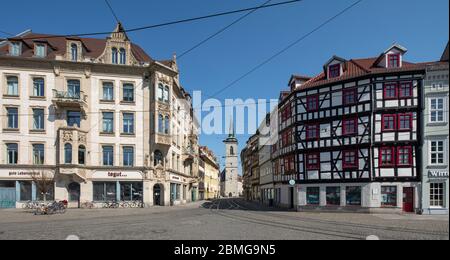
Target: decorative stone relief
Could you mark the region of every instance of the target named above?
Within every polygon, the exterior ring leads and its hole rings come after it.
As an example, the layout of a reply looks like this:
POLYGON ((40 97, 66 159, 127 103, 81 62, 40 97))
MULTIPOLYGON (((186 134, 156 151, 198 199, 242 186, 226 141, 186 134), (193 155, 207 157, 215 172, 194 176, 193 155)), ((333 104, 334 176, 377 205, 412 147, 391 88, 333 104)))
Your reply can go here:
POLYGON ((86 144, 87 141, 86 134, 83 133, 79 133, 78 140, 78 142, 85 144, 86 144))
POLYGON ((73 141, 73 133, 70 131, 64 131, 63 134, 63 140, 64 142, 68 142, 73 141))

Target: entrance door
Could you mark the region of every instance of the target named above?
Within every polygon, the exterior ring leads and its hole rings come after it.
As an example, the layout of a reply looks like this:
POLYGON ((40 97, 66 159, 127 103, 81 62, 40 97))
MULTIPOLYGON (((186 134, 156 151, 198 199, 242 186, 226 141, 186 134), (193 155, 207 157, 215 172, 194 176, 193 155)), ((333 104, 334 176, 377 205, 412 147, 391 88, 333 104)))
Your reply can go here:
POLYGON ((73 182, 68 185, 69 202, 69 206, 72 207, 80 207, 80 193, 81 187, 80 189, 80 184, 78 183, 73 182))
POLYGON ((290 209, 293 209, 294 207, 294 187, 290 187, 289 190, 289 201, 290 209))
POLYGON ((15 208, 16 206, 16 189, 14 188, 0 188, 0 208, 15 208))
POLYGON ((153 189, 153 194, 154 206, 162 206, 161 200, 162 194, 161 186, 158 184, 156 184, 153 189))
POLYGON ((413 213, 414 211, 414 188, 410 187, 407 187, 403 188, 403 210, 404 212, 413 213))

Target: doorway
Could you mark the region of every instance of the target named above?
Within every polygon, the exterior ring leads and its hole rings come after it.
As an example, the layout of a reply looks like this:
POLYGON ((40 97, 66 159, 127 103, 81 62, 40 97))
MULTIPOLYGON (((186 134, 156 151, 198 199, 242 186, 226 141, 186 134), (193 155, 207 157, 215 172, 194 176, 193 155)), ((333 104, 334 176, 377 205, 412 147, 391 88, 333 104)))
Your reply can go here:
POLYGON ((68 184, 69 205, 69 207, 80 207, 80 197, 81 191, 80 184, 75 182, 68 184))
POLYGON ((412 187, 404 187, 403 190, 403 211, 409 213, 414 213, 414 188, 412 187))
POLYGON ((294 187, 290 187, 289 190, 289 207, 290 209, 294 209, 295 205, 294 207, 294 187))
POLYGON ((154 206, 163 206, 162 199, 163 198, 162 189, 160 184, 155 184, 153 188, 153 196, 154 206))

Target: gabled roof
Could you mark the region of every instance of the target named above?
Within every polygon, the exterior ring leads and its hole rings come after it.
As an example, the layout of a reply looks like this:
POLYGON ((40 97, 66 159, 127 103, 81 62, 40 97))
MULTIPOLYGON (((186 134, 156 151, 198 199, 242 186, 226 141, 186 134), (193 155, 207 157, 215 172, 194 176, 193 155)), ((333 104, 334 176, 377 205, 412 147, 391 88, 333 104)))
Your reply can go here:
POLYGON ((295 75, 292 75, 289 81, 288 86, 290 86, 294 80, 300 80, 307 81, 311 79, 311 77, 307 76, 299 75, 293 74, 295 75))
POLYGON ((343 63, 347 62, 346 61, 346 60, 338 56, 335 55, 327 61, 324 65, 323 67, 325 72, 326 71, 327 71, 328 66, 334 61, 337 60, 343 63))
POLYGON ((404 54, 407 52, 407 48, 406 48, 399 44, 393 44, 393 45, 389 47, 389 48, 379 55, 378 59, 374 62, 377 64, 384 58, 386 54, 387 54, 393 49, 397 49, 404 54))

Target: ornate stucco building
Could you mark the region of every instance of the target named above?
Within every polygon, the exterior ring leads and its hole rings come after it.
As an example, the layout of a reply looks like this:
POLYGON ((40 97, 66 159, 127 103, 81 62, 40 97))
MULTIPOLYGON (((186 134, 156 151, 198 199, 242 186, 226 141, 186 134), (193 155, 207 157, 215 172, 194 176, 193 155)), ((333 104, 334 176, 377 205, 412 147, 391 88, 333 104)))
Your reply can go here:
POLYGON ((205 146, 201 146, 199 151, 200 155, 200 163, 202 170, 199 171, 199 193, 200 199, 204 200, 217 199, 220 195, 220 166, 218 162, 216 157, 212 151, 205 146))
POLYGON ((20 207, 20 203, 43 198, 32 176, 41 175, 50 176, 55 179, 55 187, 46 195, 51 199, 68 200, 73 208, 86 201, 92 202, 141 200, 148 206, 181 204, 196 200, 198 196, 198 125, 194 118, 190 95, 180 85, 176 58, 164 61, 154 60, 140 47, 130 41, 122 26, 118 24, 113 33, 104 39, 68 37, 33 33, 29 31, 0 42, 0 114, 3 124, 0 130, 0 192, 9 193, 3 205, 20 207))

